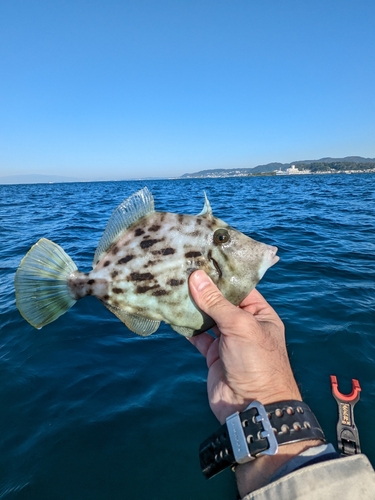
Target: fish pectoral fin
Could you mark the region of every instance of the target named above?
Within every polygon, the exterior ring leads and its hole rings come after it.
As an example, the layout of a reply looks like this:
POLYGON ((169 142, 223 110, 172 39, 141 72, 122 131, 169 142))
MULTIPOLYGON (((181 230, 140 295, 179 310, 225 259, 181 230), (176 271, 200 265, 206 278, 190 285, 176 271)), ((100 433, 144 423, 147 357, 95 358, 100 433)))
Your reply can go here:
POLYGON ((176 331, 178 333, 188 338, 194 336, 195 330, 191 328, 174 325, 170 325, 172 329, 176 331))
POLYGON ((111 246, 114 242, 118 240, 122 233, 134 223, 148 214, 154 211, 154 200, 150 191, 145 187, 123 201, 113 212, 108 222, 104 232, 100 240, 93 259, 93 268, 95 266, 111 246))
POLYGON ((150 319, 127 313, 119 309, 106 304, 106 307, 124 323, 130 330, 139 335, 143 336, 147 336, 152 334, 158 329, 160 325, 160 321, 150 319))

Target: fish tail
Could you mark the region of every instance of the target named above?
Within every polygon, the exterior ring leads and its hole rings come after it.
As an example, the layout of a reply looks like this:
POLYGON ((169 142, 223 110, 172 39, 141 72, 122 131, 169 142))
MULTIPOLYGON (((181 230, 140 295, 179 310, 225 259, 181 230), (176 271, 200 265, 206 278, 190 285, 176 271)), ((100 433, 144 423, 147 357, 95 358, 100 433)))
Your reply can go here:
POLYGON ((15 276, 16 304, 22 316, 33 326, 38 329, 55 320, 71 308, 76 302, 70 291, 69 284, 69 277, 77 268, 73 261, 60 246, 47 239, 42 238, 33 246, 22 260, 15 276))

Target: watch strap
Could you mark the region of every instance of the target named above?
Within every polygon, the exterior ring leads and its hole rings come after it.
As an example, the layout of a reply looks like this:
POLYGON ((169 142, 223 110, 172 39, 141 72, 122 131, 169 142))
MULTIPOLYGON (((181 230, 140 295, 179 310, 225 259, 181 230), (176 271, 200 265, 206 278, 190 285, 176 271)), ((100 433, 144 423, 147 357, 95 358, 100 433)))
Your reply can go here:
POLYGON ((237 412, 227 418, 226 423, 202 443, 199 450, 201 469, 206 478, 210 478, 230 466, 241 463, 246 463, 260 455, 277 453, 278 446, 305 440, 317 439, 325 442, 324 434, 315 416, 307 404, 301 401, 293 400, 287 400, 264 406, 257 401, 253 401, 244 412, 237 412))

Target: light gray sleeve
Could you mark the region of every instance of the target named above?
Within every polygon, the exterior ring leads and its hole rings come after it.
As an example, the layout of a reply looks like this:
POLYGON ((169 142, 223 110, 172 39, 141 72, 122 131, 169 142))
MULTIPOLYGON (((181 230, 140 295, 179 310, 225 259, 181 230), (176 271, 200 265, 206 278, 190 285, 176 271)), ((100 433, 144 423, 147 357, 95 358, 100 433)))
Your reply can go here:
POLYGON ((355 499, 368 500, 375 500, 375 473, 367 457, 362 454, 317 463, 295 471, 245 496, 243 500, 326 500, 351 500, 355 499))
POLYGON ((326 443, 319 446, 309 448, 303 452, 293 458, 287 462, 273 474, 269 480, 269 484, 270 483, 292 472, 297 469, 302 467, 305 463, 310 461, 313 459, 323 458, 326 455, 335 455, 339 456, 332 444, 326 443))

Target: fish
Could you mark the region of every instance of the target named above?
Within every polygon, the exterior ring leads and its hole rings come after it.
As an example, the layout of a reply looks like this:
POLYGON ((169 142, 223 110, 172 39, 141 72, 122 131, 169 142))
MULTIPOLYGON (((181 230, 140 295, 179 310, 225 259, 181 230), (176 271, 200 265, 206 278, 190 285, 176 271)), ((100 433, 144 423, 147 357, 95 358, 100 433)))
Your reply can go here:
POLYGON ((157 331, 162 321, 170 325, 173 330, 186 337, 197 335, 213 327, 216 323, 195 304, 189 292, 188 280, 191 273, 199 269, 204 270, 232 304, 239 305, 264 275, 267 269, 275 264, 280 258, 276 255, 278 248, 252 239, 214 216, 210 203, 204 191, 204 208, 197 216, 155 211, 153 194, 145 187, 124 200, 112 213, 95 252, 91 271, 87 273, 80 272, 74 262, 60 245, 42 237, 29 251, 22 260, 15 274, 16 305, 23 318, 38 329, 54 321, 69 310, 78 300, 86 296, 94 296, 133 332, 145 337, 157 331))

